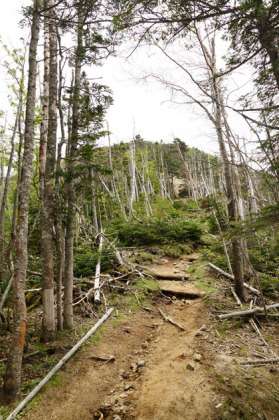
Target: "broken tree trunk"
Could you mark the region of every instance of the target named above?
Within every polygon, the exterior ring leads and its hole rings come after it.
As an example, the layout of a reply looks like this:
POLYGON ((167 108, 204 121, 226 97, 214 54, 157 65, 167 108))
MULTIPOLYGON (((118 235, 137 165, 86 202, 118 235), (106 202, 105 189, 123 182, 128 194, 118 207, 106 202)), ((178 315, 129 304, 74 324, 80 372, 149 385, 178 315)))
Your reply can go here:
MULTIPOLYGON (((256 308, 248 310, 235 312, 224 314, 218 316, 219 319, 226 319, 241 316, 250 315, 255 314, 259 312, 264 312, 265 310, 265 308, 261 307, 256 307, 256 308)), ((278 308, 279 307, 279 303, 275 304, 266 306, 266 310, 278 308)))
POLYGON ((99 255, 96 267, 95 275, 94 290, 95 288, 94 297, 94 302, 96 303, 100 303, 100 287, 99 289, 100 281, 100 277, 101 261, 101 257, 103 246, 103 233, 101 230, 101 234, 99 236, 99 255))

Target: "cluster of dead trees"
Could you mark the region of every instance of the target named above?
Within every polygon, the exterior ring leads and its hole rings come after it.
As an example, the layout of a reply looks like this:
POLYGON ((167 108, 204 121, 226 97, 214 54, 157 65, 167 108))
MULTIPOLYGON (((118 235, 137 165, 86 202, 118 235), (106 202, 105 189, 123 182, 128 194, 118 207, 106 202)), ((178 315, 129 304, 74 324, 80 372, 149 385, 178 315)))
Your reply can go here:
MULTIPOLYGON (((273 139, 277 129, 274 113, 276 106, 276 83, 278 88, 278 52, 274 43, 276 29, 268 27, 269 16, 262 4, 262 15, 258 16, 258 9, 248 16, 238 6, 222 10, 226 2, 207 5, 202 2, 164 2, 64 0, 34 0, 31 8, 25 11, 25 20, 30 23, 31 32, 29 45, 20 56, 12 52, 16 70, 8 68, 17 88, 13 93, 16 105, 15 120, 11 137, 8 164, 1 158, 0 260, 2 285, 4 284, 3 267, 8 266, 10 278, 1 298, 0 311, 13 284, 13 332, 2 394, 6 399, 13 400, 19 394, 21 379, 21 368, 27 321, 25 294, 28 257, 28 241, 37 222, 40 227, 40 248, 42 263, 42 340, 55 341, 56 329, 73 328, 74 246, 80 235, 98 238, 99 253, 102 254, 103 242, 109 239, 103 232, 104 220, 109 221, 114 204, 124 220, 141 219, 138 204, 142 205, 142 214, 153 216, 152 197, 157 194, 171 202, 174 197, 174 170, 162 146, 156 148, 138 147, 136 137, 125 151, 128 162, 126 169, 122 159, 117 163, 110 142, 107 151, 107 168, 102 167, 94 150, 95 142, 104 135, 103 127, 105 112, 112 102, 111 93, 107 87, 91 81, 84 71, 85 66, 97 65, 113 53, 125 30, 136 28, 139 42, 146 38, 168 55, 152 31, 153 26, 166 25, 161 40, 176 39, 180 33, 189 34, 196 45, 202 58, 202 76, 197 80, 187 66, 170 56, 171 61, 190 79, 198 93, 193 94, 184 87, 156 76, 160 82, 168 85, 174 94, 181 94, 203 111, 213 126, 220 150, 221 161, 196 153, 189 157, 178 139, 174 144, 174 149, 183 169, 187 195, 197 203, 206 196, 218 197, 219 192, 226 197, 226 216, 230 228, 240 221, 245 222, 250 213, 256 214, 264 205, 277 203, 278 199, 278 188, 268 188, 278 176, 278 147, 273 139), (264 105, 259 110, 261 117, 259 122, 245 113, 245 119, 251 124, 264 154, 264 167, 258 172, 250 166, 246 152, 230 125, 223 78, 224 74, 217 66, 216 49, 216 34, 221 22, 215 23, 213 31, 209 32, 206 26, 197 27, 199 21, 220 16, 225 20, 230 13, 234 20, 225 21, 232 34, 232 45, 237 56, 237 18, 241 14, 244 28, 249 19, 257 22, 258 37, 253 45, 251 56, 263 57, 262 67, 268 67, 273 83, 272 101, 266 105, 268 98, 263 94, 264 83, 258 82, 258 97, 264 105), (38 200, 37 215, 30 229, 29 211, 32 204, 29 193, 35 190, 38 200), (39 61, 43 78, 40 98, 38 102, 38 75, 39 61), (14 178, 13 167, 17 152, 18 175, 14 178), (25 89, 25 55, 28 62, 27 88, 25 89), (15 181, 12 202, 8 196, 11 183, 15 181), (258 185, 266 181, 267 188, 263 191, 258 185), (71 66, 71 77, 66 73, 67 63, 71 66), (264 141, 260 131, 254 130, 260 126, 265 134, 264 141), (35 166, 34 159, 38 146, 39 155, 35 166), (9 220, 9 229, 5 224, 5 213, 9 220), (69 34, 76 42, 69 45, 69 34), (43 52, 40 41, 43 37, 43 52)), ((244 264, 254 273, 250 263, 245 238, 235 235, 227 245, 216 212, 211 210, 219 228, 230 274, 234 277, 236 295, 244 301, 244 264)), ((100 258, 96 267, 95 302, 99 301, 100 258)), ((245 44, 246 63, 250 58, 250 46, 245 44)), ((119 263, 121 259, 112 241, 109 241, 119 263)), ((275 5, 271 15, 277 14, 275 5)))

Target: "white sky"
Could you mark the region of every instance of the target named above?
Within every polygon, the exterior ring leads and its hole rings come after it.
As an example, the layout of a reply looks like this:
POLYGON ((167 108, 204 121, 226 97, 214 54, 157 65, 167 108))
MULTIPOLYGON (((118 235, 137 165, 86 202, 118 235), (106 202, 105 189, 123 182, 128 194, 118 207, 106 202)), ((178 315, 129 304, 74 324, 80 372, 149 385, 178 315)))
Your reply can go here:
MULTIPOLYGON (((171 142, 174 137, 178 137, 190 146, 194 146, 208 152, 218 152, 218 147, 214 138, 214 132, 211 125, 196 107, 176 105, 169 102, 170 95, 168 91, 157 84, 147 84, 136 82, 135 77, 145 72, 162 70, 163 66, 167 67, 166 60, 162 60, 162 55, 146 48, 140 48, 132 57, 127 60, 123 52, 119 58, 110 57, 102 67, 97 67, 91 70, 90 77, 100 77, 100 83, 106 84, 113 90, 114 104, 108 111, 107 118, 114 142, 130 140, 134 134, 140 134, 145 140, 171 142)), ((18 23, 21 18, 20 11, 22 5, 29 5, 31 0, 9 0, 2 6, 0 16, 0 34, 4 42, 11 46, 17 46, 19 38, 25 34, 19 29, 18 23)), ((0 67, 0 109, 5 109, 7 92, 6 88, 5 71, 0 67)), ((0 64, 4 55, 0 54, 0 64)), ((171 71, 166 68, 164 72, 171 71)))

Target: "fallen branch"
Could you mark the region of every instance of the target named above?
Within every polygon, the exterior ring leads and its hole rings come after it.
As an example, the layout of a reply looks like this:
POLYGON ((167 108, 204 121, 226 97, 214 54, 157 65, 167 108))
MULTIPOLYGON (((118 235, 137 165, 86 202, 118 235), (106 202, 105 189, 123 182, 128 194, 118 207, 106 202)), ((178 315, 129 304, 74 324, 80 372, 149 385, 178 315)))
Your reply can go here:
MULTIPOLYGON (((224 271, 218 267, 211 263, 208 263, 208 267, 209 266, 216 271, 226 277, 230 279, 230 280, 234 280, 234 275, 232 275, 224 271)), ((256 289, 248 284, 244 282, 244 287, 249 290, 253 293, 257 295, 260 295, 260 292, 256 289)))
POLYGON ((240 300, 234 290, 232 286, 230 289, 231 289, 231 292, 237 303, 237 305, 241 306, 242 308, 242 304, 240 300))
POLYGON ((259 336, 263 344, 263 345, 267 346, 267 343, 261 333, 258 327, 253 319, 250 319, 249 322, 252 327, 256 332, 259 336))
POLYGON ((99 361, 103 361, 107 363, 112 362, 116 361, 115 360, 115 356, 112 355, 108 357, 103 357, 95 355, 90 355, 92 356, 88 356, 87 359, 93 359, 99 361))
POLYGON ((275 358, 273 359, 252 360, 242 361, 239 363, 242 365, 253 365, 257 366, 258 365, 275 364, 279 363, 279 358, 275 358))
POLYGON ((164 319, 166 321, 179 328, 180 330, 185 331, 185 328, 180 325, 170 318, 166 316, 160 308, 158 308, 158 309, 160 313, 164 319))
POLYGON ((29 289, 25 290, 25 293, 29 293, 41 291, 43 289, 41 288, 37 288, 33 289, 29 289))
MULTIPOLYGON (((259 312, 264 312, 265 310, 265 308, 261 307, 256 307, 256 308, 248 310, 235 312, 231 312, 226 314, 218 315, 218 318, 221 319, 226 319, 235 317, 248 315, 255 314, 259 312)), ((279 303, 275 304, 266 306, 266 310, 277 308, 279 307, 279 303)))
POLYGON ((6 420, 13 420, 18 413, 27 405, 40 390, 51 378, 65 363, 81 346, 84 342, 88 340, 90 337, 98 328, 110 315, 113 312, 114 308, 110 308, 109 310, 87 333, 57 364, 47 375, 29 394, 18 406, 7 418, 6 420))

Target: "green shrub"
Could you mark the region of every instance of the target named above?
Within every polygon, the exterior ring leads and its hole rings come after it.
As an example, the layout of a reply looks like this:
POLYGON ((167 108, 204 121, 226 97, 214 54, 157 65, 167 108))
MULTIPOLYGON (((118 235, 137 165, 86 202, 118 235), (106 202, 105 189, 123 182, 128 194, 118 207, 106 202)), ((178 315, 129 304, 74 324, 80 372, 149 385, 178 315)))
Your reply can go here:
POLYGON ((181 210, 186 211, 190 209, 190 210, 194 210, 198 208, 200 208, 199 207, 195 201, 196 200, 190 199, 184 201, 178 200, 173 202, 173 207, 178 210, 181 210))
POLYGON ((278 267, 278 257, 276 257, 275 253, 271 251, 271 249, 267 246, 261 249, 255 249, 249 250, 249 257, 252 264, 256 270, 261 272, 263 271, 276 272, 276 271, 278 267))
MULTIPOLYGON (((74 251, 74 277, 89 277, 95 275, 95 270, 98 258, 98 249, 93 249, 87 248, 87 249, 80 247, 76 247, 74 251)), ((105 248, 103 254, 102 252, 102 257, 101 262, 102 272, 107 270, 112 267, 112 256, 111 251, 105 248)))
POLYGON ((196 241, 200 240, 202 234, 202 230, 197 223, 180 218, 171 219, 171 218, 164 216, 155 216, 147 219, 143 222, 133 221, 119 225, 118 230, 119 241, 125 246, 138 245, 143 245, 162 244, 180 242, 196 241))
POLYGON ((268 296, 272 298, 278 298, 279 292, 279 279, 275 277, 270 276, 266 274, 260 274, 259 277, 259 279, 263 293, 266 296, 268 296))

